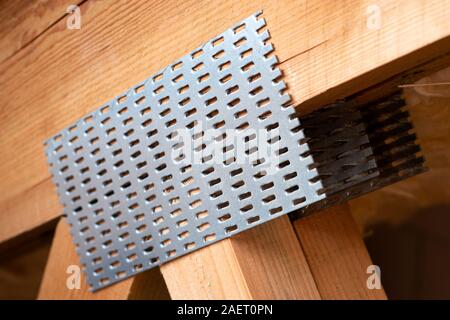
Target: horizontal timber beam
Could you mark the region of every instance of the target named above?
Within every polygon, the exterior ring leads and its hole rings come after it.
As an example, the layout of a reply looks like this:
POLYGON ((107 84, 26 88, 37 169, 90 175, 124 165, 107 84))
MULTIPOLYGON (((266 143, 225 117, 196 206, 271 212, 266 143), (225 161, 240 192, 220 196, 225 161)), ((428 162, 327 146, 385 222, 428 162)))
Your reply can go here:
POLYGON ((1 62, 13 56, 17 52, 40 36, 49 28, 59 20, 63 18, 67 13, 66 11, 69 5, 73 4, 77 4, 77 1, 69 0, 17 0, 13 1, 0 1, 0 62, 1 62))

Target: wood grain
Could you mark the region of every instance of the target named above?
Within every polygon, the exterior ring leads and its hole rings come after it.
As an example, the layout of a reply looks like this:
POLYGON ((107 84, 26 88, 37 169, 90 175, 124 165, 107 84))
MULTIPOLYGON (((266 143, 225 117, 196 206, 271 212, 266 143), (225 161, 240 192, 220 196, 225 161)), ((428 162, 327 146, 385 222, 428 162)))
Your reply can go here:
POLYGON ((285 216, 254 228, 172 261, 161 266, 161 271, 165 279, 172 298, 179 299, 320 299, 319 293, 304 255, 288 217, 285 216))
POLYGON ((238 261, 231 244, 231 240, 227 239, 198 250, 186 256, 181 257, 161 266, 161 270, 172 298, 175 299, 251 299, 251 294, 246 283, 244 276, 241 272, 238 261))
MULTIPOLYGON (((7 138, 0 140, 0 172, 4 182, 0 184, 0 203, 22 199, 25 192, 49 178, 42 141, 96 107, 222 31, 229 26, 259 9, 264 9, 266 19, 293 98, 302 111, 317 107, 336 98, 345 96, 389 78, 416 65, 438 57, 449 50, 449 9, 439 1, 377 1, 382 13, 382 29, 372 30, 366 27, 368 1, 348 0, 337 6, 331 1, 279 1, 243 2, 237 1, 216 2, 186 1, 181 3, 168 1, 106 2, 87 1, 81 6, 83 23, 82 30, 66 30, 64 20, 54 25, 41 37, 0 65, 0 84, 5 95, 0 96, 0 135, 7 138)), ((10 216, 14 212, 21 211, 8 206, 9 210, 1 211, 0 215, 10 216)), ((33 226, 25 223, 24 230, 33 226)))
POLYGON ((296 221, 293 224, 300 241, 318 289, 323 299, 387 299, 383 289, 368 289, 366 284, 369 276, 366 269, 373 264, 363 242, 357 226, 350 212, 348 205, 340 205, 322 211, 318 213, 296 221))
POLYGON ((66 8, 71 4, 77 4, 77 1, 69 0, 17 0, 13 1, 0 1, 0 63, 12 56, 22 48, 30 43, 38 37, 59 20, 66 15, 66 8))
POLYGON ((21 194, 0 203, 0 243, 5 242, 14 238, 19 237, 55 220, 63 213, 63 209, 59 202, 58 197, 56 192, 56 188, 49 177, 37 185, 33 186, 21 194))
POLYGON ((40 288, 38 298, 42 300, 55 300, 74 299, 78 300, 129 299, 168 299, 169 295, 158 269, 153 269, 143 273, 135 277, 127 279, 115 285, 96 292, 90 292, 85 278, 83 273, 81 273, 80 289, 69 289, 66 283, 69 276, 66 271, 70 265, 79 265, 79 260, 77 255, 75 249, 67 222, 61 219, 58 224, 55 233, 54 238, 40 288))

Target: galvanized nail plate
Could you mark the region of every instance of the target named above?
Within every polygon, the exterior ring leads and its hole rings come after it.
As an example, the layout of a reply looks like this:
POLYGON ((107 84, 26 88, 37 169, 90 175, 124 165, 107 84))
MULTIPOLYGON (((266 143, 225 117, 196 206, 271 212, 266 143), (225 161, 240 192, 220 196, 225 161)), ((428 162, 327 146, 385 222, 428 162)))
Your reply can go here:
POLYGON ((307 169, 312 162, 311 156, 300 156, 308 151, 298 119, 294 115, 277 64, 261 12, 248 18, 75 123, 47 141, 47 154, 53 178, 90 285, 95 290, 280 216, 324 198, 316 192, 322 187, 320 182, 311 182, 317 175, 316 171, 307 169))

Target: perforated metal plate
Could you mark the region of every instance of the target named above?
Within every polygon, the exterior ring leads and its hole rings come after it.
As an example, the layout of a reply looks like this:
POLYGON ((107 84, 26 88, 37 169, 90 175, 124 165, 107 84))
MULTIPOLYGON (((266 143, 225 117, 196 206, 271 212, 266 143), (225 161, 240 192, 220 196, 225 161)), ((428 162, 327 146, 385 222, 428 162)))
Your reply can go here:
POLYGON ((346 201, 415 175, 425 172, 424 159, 420 154, 420 146, 416 143, 416 138, 405 102, 399 94, 394 94, 361 106, 355 101, 341 101, 324 107, 300 118, 302 128, 310 149, 309 153, 314 158, 314 166, 318 172, 318 177, 321 181, 323 188, 320 192, 326 195, 325 199, 316 202, 291 213, 290 217, 294 219, 300 218, 315 211, 346 201))
POLYGON ((258 12, 207 43, 77 122, 46 142, 48 158, 54 180, 89 282, 94 290, 115 282, 302 207, 324 198, 316 192, 322 187, 320 181, 313 182, 317 170, 307 168, 312 162, 311 156, 303 156, 308 150, 298 119, 293 115, 277 63, 263 19, 258 12), (179 139, 185 133, 191 138, 193 154, 187 155, 185 146, 189 141, 179 139))

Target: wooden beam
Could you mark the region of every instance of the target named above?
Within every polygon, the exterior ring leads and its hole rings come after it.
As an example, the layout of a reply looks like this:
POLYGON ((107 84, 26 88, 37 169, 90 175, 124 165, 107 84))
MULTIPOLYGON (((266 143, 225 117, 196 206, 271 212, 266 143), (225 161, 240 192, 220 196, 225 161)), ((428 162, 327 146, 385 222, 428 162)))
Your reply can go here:
POLYGON ((83 300, 106 299, 169 299, 170 297, 164 282, 158 269, 153 269, 146 272, 142 273, 135 277, 127 279, 117 284, 98 291, 94 293, 88 290, 88 286, 83 273, 81 274, 80 289, 70 289, 67 285, 67 279, 71 275, 67 273, 67 268, 72 265, 79 266, 79 260, 77 255, 75 249, 67 222, 61 219, 58 224, 55 233, 53 242, 41 284, 38 298, 48 300, 78 299, 83 300))
POLYGON ((76 4, 78 1, 66 0, 17 0, 13 1, 0 1, 0 62, 9 58, 25 46, 29 44, 59 20, 66 15, 66 9, 71 4, 76 4))
POLYGON ((302 250, 297 240, 289 219, 285 216, 254 228, 165 264, 160 267, 172 298, 177 299, 321 299, 302 250))
POLYGON ((27 241, 18 243, 16 242, 13 246, 8 248, 0 247, 0 300, 36 299, 49 252, 51 247, 51 243, 53 236, 53 232, 45 232, 33 237, 32 241, 27 241))
POLYGON ((246 283, 245 278, 241 272, 237 258, 233 250, 230 240, 227 239, 194 252, 186 256, 181 257, 161 266, 161 270, 172 298, 175 299, 251 299, 251 295, 246 283))
POLYGON ((57 219, 63 213, 63 209, 59 202, 55 186, 49 177, 41 183, 32 187, 21 194, 0 203, 0 212, 7 212, 8 214, 0 214, 0 244, 17 237, 22 237, 27 233, 31 233, 36 229, 41 229, 40 227, 51 223, 57 219))
POLYGON ((367 274, 367 268, 373 264, 363 242, 357 226, 350 212, 349 205, 346 204, 330 208, 296 221, 293 224, 300 241, 318 289, 323 299, 387 299, 383 289, 367 289, 367 279, 371 274, 367 274))
POLYGON ((54 25, 41 37, 0 65, 0 83, 5 94, 0 97, 0 135, 8 138, 0 140, 0 174, 7 183, 0 183, 0 206, 8 209, 0 211, 1 220, 9 219, 13 213, 20 212, 16 228, 0 227, 0 239, 4 240, 35 227, 49 219, 48 215, 60 215, 56 202, 50 210, 40 212, 43 218, 27 221, 28 212, 14 207, 45 207, 46 197, 38 197, 34 202, 25 197, 36 186, 50 186, 49 175, 42 145, 42 141, 81 116, 220 32, 226 27, 262 8, 270 29, 272 38, 294 100, 303 111, 315 108, 338 97, 346 96, 400 74, 416 66, 440 58, 449 51, 450 13, 440 1, 397 1, 381 0, 376 2, 381 11, 381 28, 377 30, 368 28, 366 11, 372 1, 354 0, 343 1, 337 8, 333 1, 282 1, 275 3, 271 1, 253 2, 230 1, 215 3, 191 0, 175 5, 169 2, 103 2, 87 1, 81 6, 83 23, 82 30, 67 30, 63 20, 54 25), (31 203, 22 205, 17 199, 31 203), (190 15, 183 14, 189 8, 190 15))

